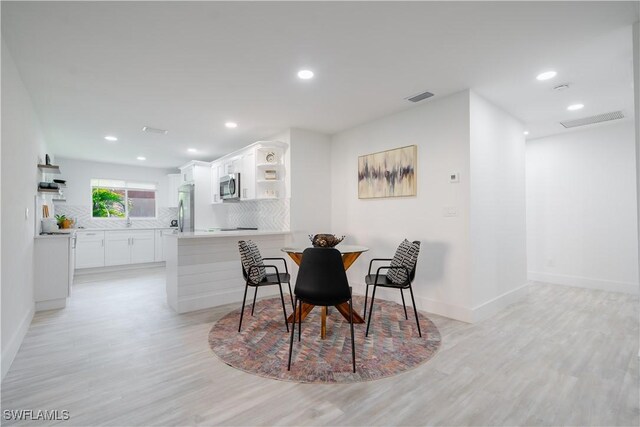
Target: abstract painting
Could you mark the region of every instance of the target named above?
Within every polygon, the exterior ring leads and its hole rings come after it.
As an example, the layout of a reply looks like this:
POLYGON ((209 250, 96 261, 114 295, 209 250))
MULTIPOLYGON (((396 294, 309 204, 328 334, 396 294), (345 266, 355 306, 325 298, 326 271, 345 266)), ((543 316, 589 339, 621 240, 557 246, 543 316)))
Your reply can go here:
POLYGON ((375 198, 413 196, 417 195, 417 146, 413 145, 376 153, 360 156, 358 160, 358 197, 362 199, 375 198))

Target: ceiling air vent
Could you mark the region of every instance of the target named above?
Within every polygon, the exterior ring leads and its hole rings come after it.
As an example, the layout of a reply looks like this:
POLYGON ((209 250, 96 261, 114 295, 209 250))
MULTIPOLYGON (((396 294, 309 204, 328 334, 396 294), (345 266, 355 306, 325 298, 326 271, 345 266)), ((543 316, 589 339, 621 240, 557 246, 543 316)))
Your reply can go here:
POLYGON ((434 94, 429 92, 425 92, 406 98, 407 100, 415 103, 431 97, 435 95, 434 94))
POLYGON ((570 128, 582 126, 614 120, 621 119, 625 117, 621 111, 616 111, 614 112, 606 113, 589 117, 582 118, 568 121, 560 122, 560 124, 566 128, 570 128))
POLYGON ((142 129, 143 132, 146 132, 160 134, 166 135, 169 132, 166 130, 144 126, 142 129))

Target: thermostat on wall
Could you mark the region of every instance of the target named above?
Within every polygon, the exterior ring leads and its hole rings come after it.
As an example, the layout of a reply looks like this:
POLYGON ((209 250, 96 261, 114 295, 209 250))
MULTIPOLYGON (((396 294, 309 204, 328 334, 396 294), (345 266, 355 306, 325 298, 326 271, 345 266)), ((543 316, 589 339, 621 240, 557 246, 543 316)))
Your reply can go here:
POLYGON ((449 176, 449 182, 452 183, 458 183, 459 181, 459 173, 455 172, 451 172, 449 176))

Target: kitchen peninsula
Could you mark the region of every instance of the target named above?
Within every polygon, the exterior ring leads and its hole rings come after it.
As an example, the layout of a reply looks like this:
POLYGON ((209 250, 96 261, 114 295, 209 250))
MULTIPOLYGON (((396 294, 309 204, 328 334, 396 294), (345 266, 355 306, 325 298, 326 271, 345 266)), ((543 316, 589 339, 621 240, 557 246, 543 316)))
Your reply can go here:
MULTIPOLYGON (((290 243, 290 231, 251 231, 201 231, 165 234, 164 243, 166 262, 166 288, 168 305, 178 313, 183 313, 240 301, 244 290, 244 285, 238 249, 238 240, 253 240, 259 247, 263 257, 282 257, 280 249, 290 243)), ((263 296, 271 291, 265 288, 263 296)))

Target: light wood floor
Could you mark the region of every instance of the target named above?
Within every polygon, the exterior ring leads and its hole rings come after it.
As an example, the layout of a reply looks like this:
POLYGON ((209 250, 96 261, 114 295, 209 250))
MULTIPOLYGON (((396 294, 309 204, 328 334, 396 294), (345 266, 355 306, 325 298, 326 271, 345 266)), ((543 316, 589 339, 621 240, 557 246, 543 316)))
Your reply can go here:
MULTIPOLYGON (((79 278, 67 309, 37 314, 9 373, 2 384, 2 409, 54 409, 70 411, 71 419, 61 425, 496 425, 639 425, 638 296, 539 284, 531 287, 528 298, 482 323, 471 325, 431 315, 442 334, 443 346, 435 358, 415 370, 388 379, 349 385, 321 385, 280 382, 240 372, 220 362, 207 346, 207 334, 212 324, 235 305, 177 316, 165 305, 163 268, 79 278)), ((44 422, 26 422, 31 425, 48 425, 44 422)))

